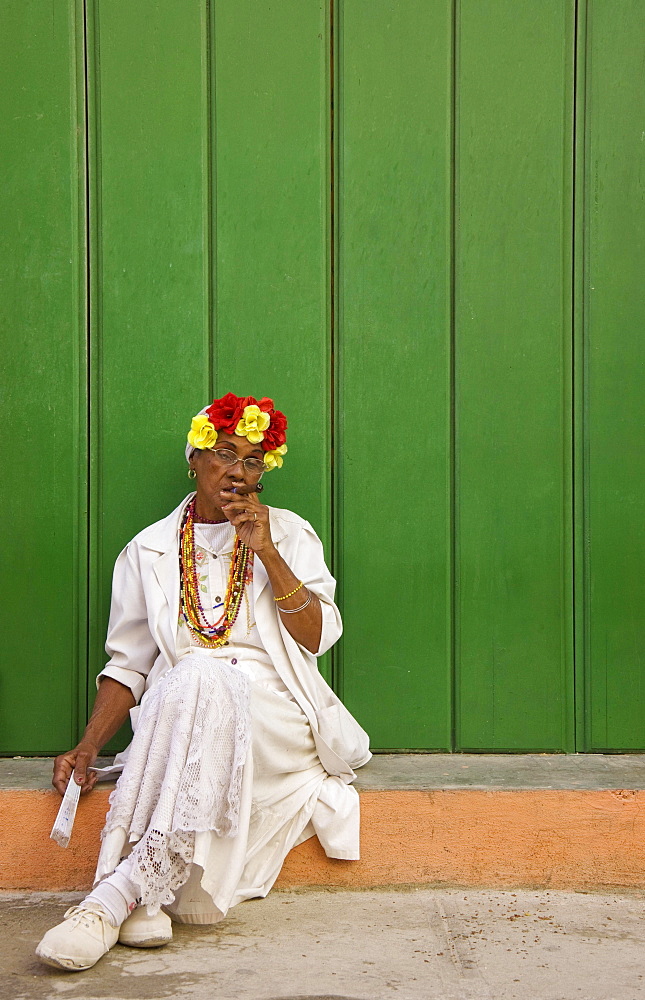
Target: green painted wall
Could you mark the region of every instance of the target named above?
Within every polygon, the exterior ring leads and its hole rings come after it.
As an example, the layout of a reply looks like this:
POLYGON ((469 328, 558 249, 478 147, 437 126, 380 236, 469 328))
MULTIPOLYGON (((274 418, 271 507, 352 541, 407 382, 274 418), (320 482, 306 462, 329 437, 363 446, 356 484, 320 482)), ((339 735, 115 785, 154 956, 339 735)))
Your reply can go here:
POLYGON ((346 635, 322 667, 381 749, 552 751, 645 749, 643 488, 645 191, 644 0, 543 0, 452 0, 137 0, 0 0, 5 50, 0 111, 7 155, 0 160, 2 256, 3 604, 0 662, 0 753, 53 753, 73 744, 92 701, 93 677, 102 666, 112 561, 138 529, 166 513, 188 490, 182 443, 190 418, 207 400, 228 390, 272 395, 291 420, 288 461, 267 479, 267 502, 295 508, 317 526, 339 580, 346 635))

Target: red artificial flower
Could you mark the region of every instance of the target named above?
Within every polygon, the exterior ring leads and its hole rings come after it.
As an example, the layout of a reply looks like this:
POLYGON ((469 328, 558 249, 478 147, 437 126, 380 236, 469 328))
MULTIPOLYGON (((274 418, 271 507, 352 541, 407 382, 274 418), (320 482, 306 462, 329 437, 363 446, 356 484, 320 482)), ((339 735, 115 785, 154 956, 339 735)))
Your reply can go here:
POLYGON ((247 396, 245 397, 240 397, 240 417, 241 417, 246 406, 253 405, 257 405, 257 400, 252 396, 247 396))
POLYGON ((206 413, 216 430, 221 430, 228 434, 233 434, 242 414, 245 405, 247 405, 246 399, 239 397, 230 392, 221 398, 214 400, 210 407, 207 408, 206 413))
POLYGON ((264 438, 262 442, 262 448, 266 451, 270 451, 284 444, 286 440, 287 420, 284 414, 280 411, 273 409, 269 411, 270 419, 270 423, 269 427, 264 433, 264 438))
POLYGON ((268 451, 273 450, 286 442, 287 419, 281 411, 275 410, 273 400, 268 397, 264 397, 258 401, 254 396, 239 397, 232 393, 228 393, 221 398, 216 400, 205 410, 208 418, 216 430, 221 430, 228 434, 233 435, 247 405, 257 405, 261 411, 270 415, 270 426, 264 433, 262 444, 263 450, 268 451))

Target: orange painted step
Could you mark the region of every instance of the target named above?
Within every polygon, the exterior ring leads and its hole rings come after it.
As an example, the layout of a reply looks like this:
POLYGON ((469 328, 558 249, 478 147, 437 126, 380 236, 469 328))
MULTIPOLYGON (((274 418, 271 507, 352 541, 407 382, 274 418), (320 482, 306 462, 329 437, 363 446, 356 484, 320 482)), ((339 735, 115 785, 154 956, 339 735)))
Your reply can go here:
MULTIPOLYGON (((287 858, 278 883, 286 887, 323 885, 356 888, 401 884, 588 889, 612 887, 645 888, 645 787, 513 787, 510 764, 493 761, 486 772, 486 762, 482 756, 429 755, 435 774, 429 779, 417 754, 404 762, 401 758, 379 759, 361 776, 362 858, 358 863, 327 859, 315 837, 293 850, 287 858), (415 781, 423 786, 443 778, 448 788, 409 787, 415 781), (383 777, 389 765, 397 774, 383 777), (377 787, 393 782, 400 787, 377 787)), ((0 889, 86 890, 91 884, 110 787, 99 787, 81 801, 70 845, 65 851, 48 839, 60 800, 56 793, 41 788, 0 787, 0 889)), ((598 755, 587 765, 575 757, 546 761, 540 773, 540 755, 526 764, 538 777, 523 776, 522 785, 555 783, 559 766, 561 784, 643 784, 645 762, 632 754, 622 760, 613 755, 606 767, 598 755)), ((8 762, 16 771, 18 762, 8 762)))

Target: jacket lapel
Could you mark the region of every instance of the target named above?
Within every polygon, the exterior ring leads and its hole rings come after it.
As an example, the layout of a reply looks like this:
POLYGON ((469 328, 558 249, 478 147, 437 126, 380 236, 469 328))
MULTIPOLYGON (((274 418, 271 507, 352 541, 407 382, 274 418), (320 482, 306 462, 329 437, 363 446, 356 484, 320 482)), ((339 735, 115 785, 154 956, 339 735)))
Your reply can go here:
POLYGON ((180 525, 185 507, 195 494, 190 494, 170 515, 154 525, 145 533, 140 543, 141 547, 148 550, 152 570, 162 598, 149 602, 149 611, 153 633, 160 649, 169 663, 174 665, 176 658, 176 630, 179 612, 179 586, 178 541, 180 525))
POLYGON ((176 550, 171 549, 157 556, 153 564, 153 570, 168 607, 168 616, 162 614, 163 608, 163 601, 156 606, 157 614, 156 630, 159 637, 164 640, 168 648, 164 651, 166 655, 170 652, 170 662, 174 662, 175 634, 179 613, 179 592, 180 584, 178 558, 176 550), (169 636, 162 626, 169 621, 173 634, 169 636))

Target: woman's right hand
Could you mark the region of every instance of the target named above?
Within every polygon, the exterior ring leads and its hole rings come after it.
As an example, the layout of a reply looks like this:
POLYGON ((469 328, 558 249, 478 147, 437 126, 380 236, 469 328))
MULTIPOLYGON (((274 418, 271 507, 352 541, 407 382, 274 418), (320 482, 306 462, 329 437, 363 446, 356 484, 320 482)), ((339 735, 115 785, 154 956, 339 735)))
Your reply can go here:
POLYGON ((65 793, 69 780, 74 780, 81 785, 81 795, 89 792, 94 786, 98 778, 97 772, 88 772, 87 768, 94 764, 99 751, 95 745, 86 740, 82 740, 75 748, 64 754, 55 757, 52 784, 62 797, 65 793))
POLYGON ((128 716, 128 711, 136 704, 131 689, 110 677, 103 677, 100 683, 92 714, 81 740, 75 748, 55 758, 52 784, 60 794, 64 794, 70 779, 75 780, 81 787, 81 794, 91 791, 99 777, 96 772, 87 773, 87 768, 94 764, 102 747, 115 735, 128 716))

